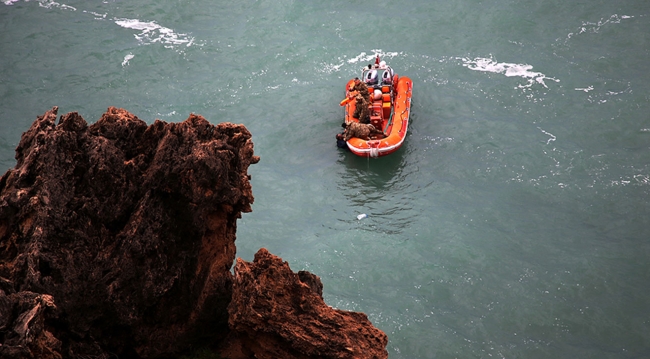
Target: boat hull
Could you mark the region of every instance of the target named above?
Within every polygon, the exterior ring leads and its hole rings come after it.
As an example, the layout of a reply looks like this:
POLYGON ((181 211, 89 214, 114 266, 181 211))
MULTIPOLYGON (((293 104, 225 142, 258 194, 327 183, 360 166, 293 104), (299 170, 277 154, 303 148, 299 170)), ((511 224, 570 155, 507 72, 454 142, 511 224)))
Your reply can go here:
MULTIPOLYGON (((354 137, 347 141, 348 148, 356 155, 363 157, 380 157, 388 155, 398 150, 402 145, 407 134, 410 119, 410 115, 412 91, 412 82, 410 78, 406 77, 398 77, 395 75, 395 81, 391 92, 390 111, 388 108, 388 102, 381 103, 377 108, 377 101, 372 101, 375 109, 380 110, 374 113, 376 118, 372 119, 374 124, 379 124, 384 134, 383 138, 371 138, 367 140, 354 137)), ((345 122, 358 122, 358 119, 352 117, 355 111, 356 101, 351 101, 345 105, 345 122)), ((347 84, 346 89, 354 82, 352 80, 347 84)))

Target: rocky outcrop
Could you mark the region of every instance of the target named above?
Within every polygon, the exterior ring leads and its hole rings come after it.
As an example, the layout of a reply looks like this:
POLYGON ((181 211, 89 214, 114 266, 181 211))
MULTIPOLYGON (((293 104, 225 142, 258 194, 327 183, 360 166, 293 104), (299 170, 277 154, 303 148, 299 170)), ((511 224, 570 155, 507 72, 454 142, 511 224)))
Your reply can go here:
POLYGON ((385 353, 386 337, 372 326, 364 314, 336 311, 323 304, 321 280, 308 272, 293 273, 277 258, 262 250, 251 267, 241 260, 235 268, 235 281, 230 271, 235 258, 236 222, 243 212, 250 212, 253 199, 248 167, 260 160, 254 155, 251 135, 244 126, 227 123, 212 125, 202 117, 192 114, 182 123, 155 122, 150 126, 123 109, 111 108, 91 126, 75 111, 57 118, 57 107, 39 117, 23 136, 16 150, 17 165, 0 178, 0 358, 79 358, 83 357, 156 358, 173 357, 190 347, 227 342, 235 346, 245 343, 258 358, 273 357, 273 347, 255 343, 256 335, 282 347, 288 358, 372 358, 356 354, 375 346, 385 353), (287 313, 282 318, 269 315, 280 308, 287 313), (279 282, 271 283, 272 273, 283 273, 279 282), (257 314, 267 319, 254 321, 257 314))
POLYGON ((55 337, 46 324, 58 319, 59 313, 52 296, 45 294, 39 294, 26 291, 6 295, 0 291, 0 329, 3 335, 0 350, 1 358, 28 358, 57 359, 62 358, 61 351, 61 341, 55 337))
POLYGON ((232 359, 243 359, 247 358, 270 359, 337 358, 372 359, 387 358, 387 336, 380 330, 373 327, 365 314, 334 309, 324 303, 322 296, 322 284, 319 277, 303 270, 297 274, 291 271, 288 263, 261 248, 255 256, 253 263, 249 263, 238 258, 234 270, 234 277, 232 301, 229 306, 229 322, 232 332, 226 343, 226 348, 221 354, 232 359))
MULTIPOLYGON (((91 127, 76 113, 65 114, 56 124, 57 107, 38 118, 24 135, 16 151, 17 165, 0 179, 0 275, 3 300, 29 313, 42 312, 47 314, 38 320, 42 336, 59 338, 61 349, 52 348, 66 357, 120 352, 120 357, 153 357, 177 351, 194 341, 208 328, 211 335, 224 335, 227 331, 227 306, 230 300, 231 284, 230 269, 235 258, 236 220, 242 212, 250 211, 253 198, 247 173, 248 165, 257 162, 250 134, 243 126, 226 123, 214 126, 200 116, 192 115, 182 123, 155 122, 150 126, 125 110, 111 108, 91 127), (37 300, 45 304, 32 304, 12 298, 29 292, 50 295, 37 300), (48 309, 60 314, 47 315, 48 309)), ((20 347, 6 342, 0 348, 2 354, 20 347)), ((16 323, 2 326, 5 337, 22 333, 7 329, 16 323)))

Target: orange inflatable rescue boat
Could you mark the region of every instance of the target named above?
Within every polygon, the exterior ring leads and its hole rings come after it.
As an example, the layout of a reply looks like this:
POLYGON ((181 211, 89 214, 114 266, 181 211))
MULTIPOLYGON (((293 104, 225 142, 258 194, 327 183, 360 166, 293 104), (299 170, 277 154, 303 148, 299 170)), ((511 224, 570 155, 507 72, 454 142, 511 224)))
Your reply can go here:
MULTIPOLYGON (((405 76, 400 77, 377 56, 375 64, 364 67, 360 80, 365 82, 368 87, 370 98, 369 104, 370 110, 370 123, 384 134, 376 134, 367 139, 352 137, 347 142, 347 146, 354 154, 364 157, 381 157, 397 151, 403 144, 408 128, 411 108, 412 86, 412 80, 405 76)), ((358 118, 353 118, 356 106, 355 93, 349 90, 354 83, 353 79, 346 84, 346 97, 339 105, 345 107, 345 123, 359 122, 358 118)))

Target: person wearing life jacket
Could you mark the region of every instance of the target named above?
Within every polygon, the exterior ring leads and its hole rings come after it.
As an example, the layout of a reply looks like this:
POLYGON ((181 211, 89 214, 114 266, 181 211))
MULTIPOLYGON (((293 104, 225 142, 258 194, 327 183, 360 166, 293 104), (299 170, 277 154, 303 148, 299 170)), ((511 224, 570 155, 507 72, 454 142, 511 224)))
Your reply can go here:
POLYGON ((358 119, 360 123, 366 124, 370 123, 370 112, 369 103, 361 94, 357 94, 355 98, 356 100, 355 110, 352 117, 358 119))
POLYGON ((337 146, 339 148, 349 150, 349 148, 346 141, 344 139, 345 132, 341 133, 336 134, 337 146))
MULTIPOLYGON (((350 86, 349 90, 350 96, 355 96, 355 99, 360 96, 361 96, 364 101, 356 100, 355 109, 353 116, 355 118, 359 118, 362 113, 363 107, 368 108, 370 101, 370 93, 367 85, 363 82, 357 77, 356 77, 353 82, 350 86), (356 90, 356 95, 352 94, 356 90)), ((369 117, 368 122, 369 124, 369 117)))
POLYGON ((352 122, 347 123, 343 123, 342 126, 345 130, 343 136, 343 140, 347 142, 349 140, 354 137, 359 138, 365 140, 369 140, 371 135, 381 134, 381 131, 377 130, 372 124, 367 124, 352 122))
POLYGON ((364 97, 367 102, 371 101, 370 100, 370 95, 369 91, 368 86, 357 77, 355 77, 354 81, 351 85, 349 89, 350 92, 356 91, 364 97))

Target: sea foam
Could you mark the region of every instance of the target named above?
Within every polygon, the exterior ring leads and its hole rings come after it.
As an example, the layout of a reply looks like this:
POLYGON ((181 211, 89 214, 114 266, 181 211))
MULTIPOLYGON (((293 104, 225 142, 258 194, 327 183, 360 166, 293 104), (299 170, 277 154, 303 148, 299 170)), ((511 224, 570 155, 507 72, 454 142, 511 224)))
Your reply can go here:
POLYGON ((508 77, 521 77, 528 80, 528 85, 522 87, 530 87, 536 83, 540 84, 546 88, 548 88, 544 80, 551 80, 559 83, 560 80, 554 78, 548 77, 544 73, 531 71, 533 69, 533 65, 498 62, 490 58, 477 58, 473 59, 463 58, 459 58, 463 63, 463 65, 471 70, 503 74, 508 77))
POLYGON ((125 28, 141 31, 134 35, 137 40, 143 44, 156 43, 158 42, 167 45, 164 47, 173 47, 173 45, 182 45, 191 46, 194 42, 194 37, 181 33, 177 33, 173 30, 160 25, 153 21, 148 22, 135 19, 118 19, 114 19, 116 24, 125 28))

